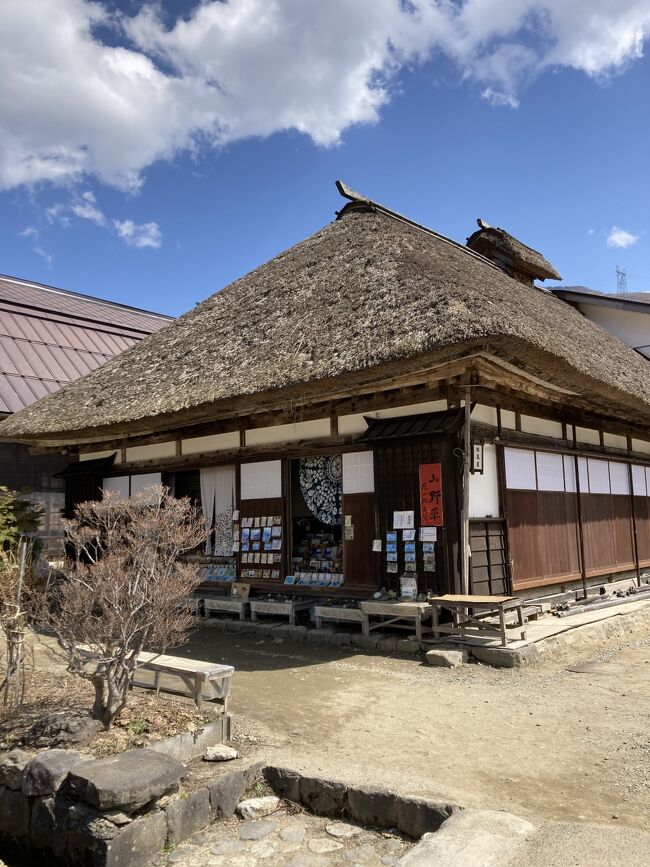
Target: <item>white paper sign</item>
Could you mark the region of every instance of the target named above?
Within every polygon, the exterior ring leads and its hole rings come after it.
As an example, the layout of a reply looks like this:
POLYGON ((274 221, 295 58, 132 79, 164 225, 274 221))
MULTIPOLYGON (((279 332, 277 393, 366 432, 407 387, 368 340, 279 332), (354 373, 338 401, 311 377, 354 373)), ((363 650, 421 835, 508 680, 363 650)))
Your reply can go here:
POLYGON ((372 548, 373 552, 381 552, 382 550, 382 540, 380 539, 374 539, 373 542, 372 548))
POLYGON ((393 516, 393 528, 397 530, 402 529, 414 529, 414 511, 394 511, 393 516))
POLYGON ((437 527, 420 527, 420 542, 433 542, 437 541, 437 527))

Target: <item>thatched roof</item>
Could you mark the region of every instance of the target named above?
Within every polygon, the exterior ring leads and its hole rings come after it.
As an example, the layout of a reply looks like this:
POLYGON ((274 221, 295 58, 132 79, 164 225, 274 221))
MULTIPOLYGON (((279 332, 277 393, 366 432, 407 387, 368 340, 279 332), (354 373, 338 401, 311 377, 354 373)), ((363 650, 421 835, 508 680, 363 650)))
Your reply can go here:
POLYGON ((467 246, 483 255, 500 266, 508 273, 512 275, 524 275, 530 278, 531 282, 535 279, 543 280, 548 278, 556 280, 562 279, 560 275, 552 265, 541 253, 526 245, 502 229, 491 226, 481 219, 477 220, 480 229, 467 238, 467 246))
POLYGON ((328 394, 328 389, 362 374, 380 381, 397 370, 486 351, 538 377, 574 391, 595 409, 646 424, 650 421, 650 381, 648 363, 607 332, 546 291, 515 281, 475 252, 394 215, 364 200, 348 203, 335 222, 225 288, 95 372, 31 406, 0 425, 0 435, 32 441, 76 442, 84 437, 143 432, 183 423, 183 418, 225 418, 252 395, 257 406, 266 407, 283 399, 328 394))

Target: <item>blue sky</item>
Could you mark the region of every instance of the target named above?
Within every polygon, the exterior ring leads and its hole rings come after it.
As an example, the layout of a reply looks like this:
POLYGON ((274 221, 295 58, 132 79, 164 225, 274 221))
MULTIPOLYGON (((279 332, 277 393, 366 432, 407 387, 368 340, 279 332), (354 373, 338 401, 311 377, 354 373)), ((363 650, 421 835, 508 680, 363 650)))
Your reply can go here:
POLYGON ((90 3, 78 0, 2 0, 0 24, 0 272, 176 315, 328 222, 342 203, 333 184, 339 177, 364 194, 462 242, 480 216, 544 252, 568 282, 614 292, 616 265, 627 268, 629 290, 650 291, 650 165, 650 61, 641 54, 650 29, 650 0, 576 0, 572 3, 478 0, 451 3, 421 0, 407 8, 396 0, 331 0, 327 17, 313 0, 278 0, 277 20, 259 0, 195 3, 163 2, 162 9, 131 3, 90 3), (53 6, 47 29, 34 35, 32 4, 53 6))

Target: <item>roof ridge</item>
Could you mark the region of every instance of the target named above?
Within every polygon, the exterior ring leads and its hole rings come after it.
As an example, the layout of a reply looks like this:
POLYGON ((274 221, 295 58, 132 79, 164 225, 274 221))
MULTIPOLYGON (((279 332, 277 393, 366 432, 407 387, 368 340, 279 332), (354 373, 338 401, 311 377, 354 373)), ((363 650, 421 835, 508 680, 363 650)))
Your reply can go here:
POLYGON ((117 308, 147 315, 157 318, 173 321, 174 317, 172 316, 106 299, 99 298, 82 293, 32 281, 10 275, 0 273, 0 280, 4 280, 16 284, 33 287, 56 294, 75 298, 79 298, 89 302, 101 305, 106 305, 117 308))
POLYGON ((405 223, 458 249, 496 270, 503 271, 496 264, 482 254, 478 253, 467 246, 403 215, 372 200, 353 190, 340 180, 336 180, 336 186, 342 197, 351 200, 341 210, 336 212, 338 220, 351 205, 365 205, 401 222, 405 223))

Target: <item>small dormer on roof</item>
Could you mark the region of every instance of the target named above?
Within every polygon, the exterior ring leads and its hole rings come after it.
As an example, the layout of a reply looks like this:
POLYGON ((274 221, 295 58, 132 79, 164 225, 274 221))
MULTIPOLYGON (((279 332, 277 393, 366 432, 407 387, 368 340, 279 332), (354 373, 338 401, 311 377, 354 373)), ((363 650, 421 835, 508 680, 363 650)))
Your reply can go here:
POLYGON ((501 228, 493 227, 479 217, 477 221, 479 229, 467 238, 467 246, 471 249, 489 259, 510 276, 525 284, 532 285, 535 279, 540 280, 551 279, 558 280, 562 279, 560 275, 548 260, 540 253, 524 244, 501 228))

